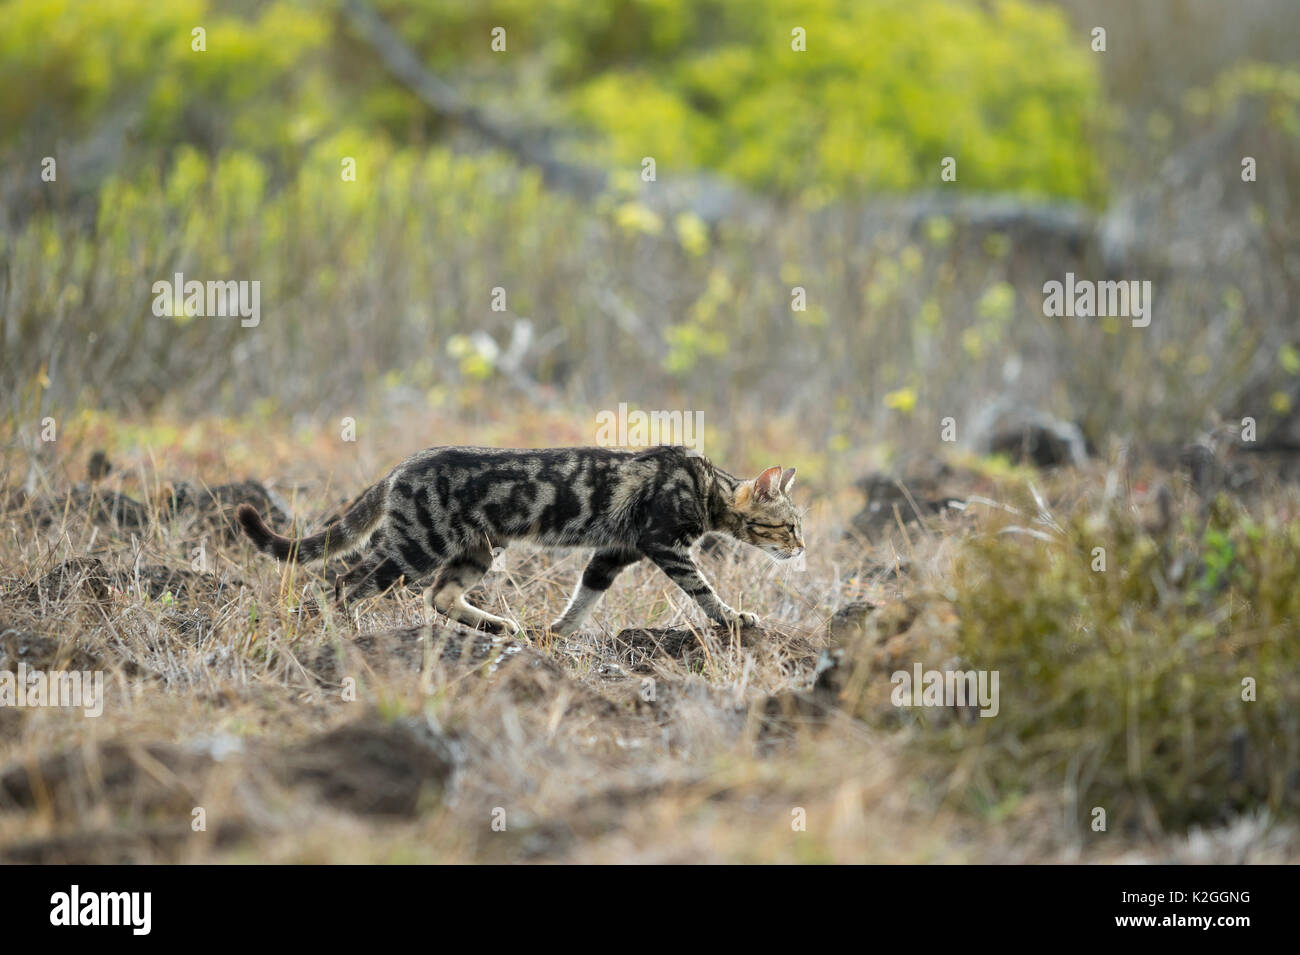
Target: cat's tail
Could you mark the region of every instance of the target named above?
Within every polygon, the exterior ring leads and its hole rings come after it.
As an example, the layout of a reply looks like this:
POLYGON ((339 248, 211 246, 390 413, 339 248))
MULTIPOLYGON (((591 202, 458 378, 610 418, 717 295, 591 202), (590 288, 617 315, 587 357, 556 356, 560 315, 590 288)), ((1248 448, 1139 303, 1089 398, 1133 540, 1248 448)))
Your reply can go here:
POLYGON ((269 527, 253 506, 242 503, 237 510, 237 519, 258 550, 289 562, 313 562, 327 557, 344 556, 354 551, 364 543, 383 516, 386 493, 386 482, 380 482, 367 490, 350 505, 343 515, 316 534, 298 539, 283 536, 276 533, 269 527))

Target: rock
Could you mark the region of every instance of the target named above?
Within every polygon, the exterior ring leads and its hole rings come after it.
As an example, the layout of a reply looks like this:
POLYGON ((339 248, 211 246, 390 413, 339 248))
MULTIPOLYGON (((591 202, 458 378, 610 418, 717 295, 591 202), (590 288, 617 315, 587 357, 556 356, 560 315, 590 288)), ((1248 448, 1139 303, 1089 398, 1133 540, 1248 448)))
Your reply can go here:
POLYGON ((836 610, 827 624, 827 636, 832 646, 842 646, 858 638, 866 624, 867 618, 879 608, 881 604, 868 601, 852 602, 836 610))
POLYGON ((820 655, 814 671, 813 684, 813 691, 825 694, 832 694, 837 696, 842 687, 843 669, 843 651, 839 649, 826 649, 820 655))
POLYGON ((628 669, 633 670, 643 669, 650 658, 662 656, 678 659, 688 659, 700 646, 699 639, 694 631, 682 628, 627 628, 616 634, 613 639, 614 646, 620 653, 628 669))
POLYGON ((167 812, 188 817, 196 796, 183 778, 193 778, 212 761, 206 757, 169 743, 110 742, 101 744, 78 746, 41 759, 34 766, 21 761, 0 772, 0 810, 34 810, 48 805, 58 817, 77 822, 90 808, 105 803, 119 813, 145 814, 152 812, 167 812))
POLYGON ((430 627, 419 625, 357 634, 336 644, 321 644, 310 659, 309 668, 322 683, 338 684, 345 675, 357 672, 362 665, 381 671, 395 669, 418 671, 424 666, 425 637, 431 635, 433 652, 439 665, 462 674, 487 665, 493 672, 521 655, 536 653, 516 640, 495 638, 488 634, 435 623, 430 627))
POLYGON ((823 650, 818 660, 808 687, 785 690, 766 697, 759 707, 758 742, 761 749, 769 749, 772 745, 793 740, 797 731, 820 726, 828 721, 839 707, 848 674, 842 649, 823 650))
POLYGON ((1034 408, 1025 406, 1017 400, 1004 397, 991 403, 976 418, 971 427, 975 447, 982 454, 1003 454, 1017 464, 1029 464, 1042 469, 1070 466, 1081 467, 1086 465, 1089 455, 1086 440, 1079 426, 1034 408))
POLYGON ((855 531, 871 539, 897 528, 900 519, 905 525, 942 513, 957 499, 941 492, 941 481, 950 472, 940 464, 937 475, 899 478, 880 472, 871 473, 858 480, 854 485, 866 495, 864 507, 850 521, 855 531))
POLYGON ((286 511, 262 484, 251 480, 206 487, 183 481, 173 482, 166 486, 158 501, 160 513, 168 517, 189 516, 195 519, 197 531, 207 530, 216 533, 226 542, 242 538, 242 530, 235 516, 237 508, 243 504, 250 504, 277 531, 287 530, 291 520, 286 511))
POLYGON ((92 484, 101 480, 109 474, 112 469, 111 463, 102 449, 93 451, 88 461, 87 472, 87 479, 92 484))
POLYGON ((70 646, 64 648, 58 639, 0 624, 0 671, 17 672, 20 662, 34 670, 75 670, 79 671, 100 669, 101 663, 97 656, 70 646))
MULTIPOLYGON (((650 662, 655 658, 669 658, 679 660, 689 666, 705 652, 701 639, 703 635, 692 629, 684 628, 625 628, 612 637, 611 647, 618 655, 619 663, 631 672, 647 672, 654 668, 650 662)), ((753 647, 767 640, 783 640, 762 626, 742 628, 734 634, 740 646, 753 647)), ((714 624, 710 632, 725 645, 730 645, 734 633, 730 629, 714 624)))
POLYGON ((162 565, 145 565, 138 568, 114 572, 111 577, 113 585, 124 592, 147 596, 155 601, 170 593, 175 599, 199 601, 210 606, 223 599, 228 599, 244 585, 243 581, 195 572, 185 568, 173 568, 162 565))
MULTIPOLYGON (((188 820, 168 821, 120 829, 90 828, 20 840, 0 848, 0 860, 6 864, 31 865, 119 865, 174 863, 184 860, 184 849, 194 845, 195 835, 188 820)), ((222 819, 211 826, 208 835, 211 845, 230 846, 248 835, 250 828, 243 820, 222 819)))
POLYGON ((101 603, 109 602, 112 579, 104 564, 96 557, 78 557, 62 562, 35 582, 17 591, 9 599, 30 605, 39 606, 49 603, 58 603, 74 597, 88 598, 101 603))
POLYGON ((1223 490, 1238 495, 1257 489, 1260 477, 1255 459, 1241 453, 1241 446, 1235 435, 1227 429, 1218 429, 1200 436, 1197 440, 1183 446, 1178 453, 1178 464, 1198 496, 1207 500, 1223 490))
POLYGON ((414 816, 425 791, 441 794, 455 769, 456 760, 453 746, 432 723, 422 718, 402 718, 389 723, 372 714, 283 751, 274 772, 286 784, 310 787, 327 804, 361 815, 414 816))
POLYGON ((1075 425, 1058 424, 1050 426, 1039 424, 1027 424, 1017 428, 998 432, 990 437, 986 453, 1004 455, 1014 462, 1020 464, 1030 464, 1041 469, 1056 468, 1069 465, 1078 467, 1087 462, 1081 433, 1075 425))
POLYGON ((907 600, 898 600, 885 603, 854 602, 835 611, 827 625, 827 636, 831 647, 842 647, 853 646, 866 638, 869 644, 876 645, 907 630, 918 615, 918 608, 907 600))
POLYGON ((890 699, 893 687, 890 675, 919 663, 931 669, 946 667, 953 658, 958 621, 955 608, 947 600, 913 597, 876 606, 863 603, 850 604, 835 613, 828 624, 828 636, 831 646, 819 661, 816 678, 826 692, 833 692, 847 710, 860 717, 891 718, 898 714, 890 699))
POLYGON ((66 519, 74 521, 79 519, 123 530, 138 530, 148 525, 148 512, 144 505, 120 493, 93 487, 78 486, 65 495, 42 498, 26 497, 11 510, 15 518, 31 520, 40 530, 61 524, 66 519))

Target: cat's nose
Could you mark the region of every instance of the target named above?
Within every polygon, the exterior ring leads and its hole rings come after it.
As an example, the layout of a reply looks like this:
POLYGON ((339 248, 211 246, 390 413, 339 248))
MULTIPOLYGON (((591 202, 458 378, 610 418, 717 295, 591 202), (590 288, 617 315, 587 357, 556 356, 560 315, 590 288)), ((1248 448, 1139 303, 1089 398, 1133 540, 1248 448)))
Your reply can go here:
POLYGON ((792 551, 791 556, 796 558, 803 555, 805 553, 805 549, 802 545, 798 546, 792 551))

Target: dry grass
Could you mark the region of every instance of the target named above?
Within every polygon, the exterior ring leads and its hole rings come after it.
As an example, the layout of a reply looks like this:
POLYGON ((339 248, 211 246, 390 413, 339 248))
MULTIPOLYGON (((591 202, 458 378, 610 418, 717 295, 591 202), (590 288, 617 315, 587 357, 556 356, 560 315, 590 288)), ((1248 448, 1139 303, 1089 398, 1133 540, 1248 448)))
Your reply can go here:
MULTIPOLYGON (((357 631, 341 619, 295 609, 330 573, 285 570, 221 533, 220 515, 167 512, 153 500, 140 527, 85 517, 113 489, 142 500, 177 475, 141 454, 72 508, 10 511, 0 543, 0 666, 102 668, 108 684, 102 717, 59 708, 0 708, 0 857, 8 861, 427 862, 904 862, 1296 859, 1295 832, 1253 812, 1208 832, 1088 832, 1069 819, 1060 778, 1038 777, 1012 801, 971 809, 968 758, 936 749, 923 722, 873 716, 869 699, 816 679, 823 649, 862 646, 827 623, 838 608, 874 604, 878 643, 852 661, 852 676, 888 693, 888 669, 916 653, 934 667, 959 648, 960 622, 950 613, 951 575, 967 545, 1012 522, 1004 507, 1023 508, 1021 478, 968 480, 1004 506, 975 505, 865 541, 845 532, 847 491, 831 486, 805 488, 810 559, 799 573, 728 542, 700 557, 724 597, 763 616, 766 628, 735 634, 706 628, 699 611, 656 570, 642 565, 622 575, 584 633, 563 640, 535 630, 556 615, 581 567, 581 555, 508 552, 505 570, 491 574, 475 598, 531 627, 526 640, 499 643, 441 623, 423 628, 418 594, 402 593, 373 602, 357 631), (190 566, 197 541, 204 540, 206 572, 190 566), (191 827, 195 808, 204 810, 206 830, 191 827)), ((294 512, 319 519, 353 488, 330 458, 269 453, 265 474, 295 474, 294 512)), ((1055 506, 1072 506, 1105 480, 1097 473, 1063 475, 1044 486, 1055 506)), ((45 461, 38 482, 67 491, 56 462, 45 461)))

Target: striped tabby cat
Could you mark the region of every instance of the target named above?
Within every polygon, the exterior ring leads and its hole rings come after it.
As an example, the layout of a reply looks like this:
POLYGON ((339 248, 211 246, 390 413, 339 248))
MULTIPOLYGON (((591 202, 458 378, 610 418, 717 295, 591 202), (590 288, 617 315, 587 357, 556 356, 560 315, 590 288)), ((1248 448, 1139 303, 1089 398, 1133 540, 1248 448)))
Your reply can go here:
POLYGON ((550 629, 566 636, 579 628, 621 569, 647 557, 698 603, 713 621, 731 625, 755 626, 757 616, 736 611, 719 598, 693 561, 689 547, 706 532, 726 533, 783 560, 804 553, 800 517, 789 497, 795 469, 768 468, 754 480, 741 480, 678 447, 662 446, 644 450, 612 449, 598 447, 522 450, 458 447, 433 448, 413 455, 355 500, 340 518, 315 535, 296 540, 274 533, 250 504, 238 508, 239 521, 258 549, 282 560, 310 562, 361 551, 362 560, 336 580, 336 600, 345 604, 387 590, 400 580, 428 583, 423 597, 431 618, 434 609, 459 622, 495 633, 518 632, 519 624, 472 607, 464 596, 490 569, 494 549, 519 540, 546 546, 596 548, 565 611, 550 629))

